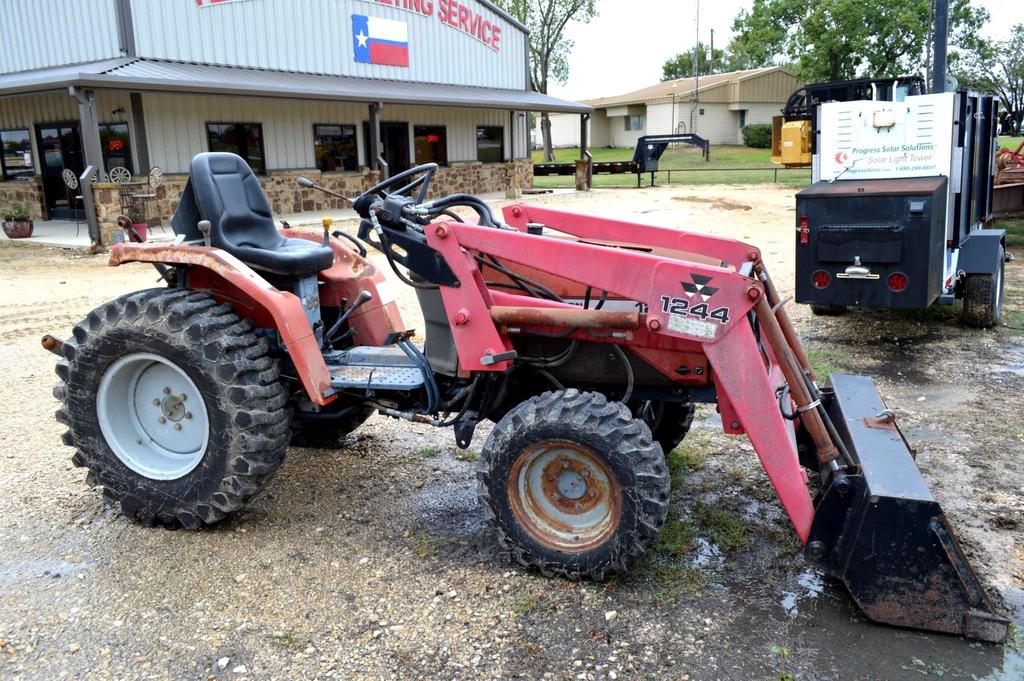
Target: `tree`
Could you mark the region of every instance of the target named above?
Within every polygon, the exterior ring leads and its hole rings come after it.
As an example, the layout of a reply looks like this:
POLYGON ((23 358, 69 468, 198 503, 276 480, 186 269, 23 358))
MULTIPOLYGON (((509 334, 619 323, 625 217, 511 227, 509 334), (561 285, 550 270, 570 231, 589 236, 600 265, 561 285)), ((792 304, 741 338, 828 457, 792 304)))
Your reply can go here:
POLYGON ((1000 107, 1004 114, 1005 133, 1020 134, 1024 111, 1024 23, 1013 27, 1009 39, 1004 42, 980 41, 978 48, 963 58, 950 65, 950 71, 962 85, 970 89, 994 95, 1000 100, 1000 107))
MULTIPOLYGON (((531 85, 533 90, 547 95, 550 81, 563 83, 567 80, 569 71, 568 58, 574 43, 562 37, 566 26, 572 21, 587 23, 596 16, 596 0, 498 0, 498 4, 511 15, 530 29, 530 49, 531 85)), ((551 124, 549 114, 544 111, 541 115, 541 124, 544 148, 544 159, 549 162, 554 161, 551 136, 551 124)))
MULTIPOLYGON (((751 10, 740 12, 733 24, 735 37, 728 50, 751 65, 766 66, 784 58, 792 59, 799 74, 810 82, 849 79, 861 76, 874 77, 892 77, 922 72, 930 36, 932 0, 888 0, 884 2, 870 2, 863 0, 821 0, 817 2, 802 0, 754 0, 751 10)), ((958 52, 968 52, 978 47, 978 31, 989 18, 986 9, 971 6, 970 0, 950 0, 950 60, 954 60, 958 52)))
MULTIPOLYGON (((693 77, 693 49, 686 52, 681 53, 667 60, 664 64, 662 81, 674 80, 693 77)), ((714 59, 709 61, 710 49, 699 41, 696 48, 698 57, 700 75, 707 75, 711 73, 721 73, 726 68, 726 55, 725 50, 716 48, 714 52, 714 59)))

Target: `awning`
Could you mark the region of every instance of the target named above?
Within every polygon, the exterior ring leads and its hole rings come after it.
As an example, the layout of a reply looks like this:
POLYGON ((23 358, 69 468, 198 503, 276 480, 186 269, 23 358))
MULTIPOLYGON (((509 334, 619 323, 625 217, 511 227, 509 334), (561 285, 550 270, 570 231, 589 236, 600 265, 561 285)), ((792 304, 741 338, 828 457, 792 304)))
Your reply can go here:
POLYGON ((543 112, 589 113, 593 107, 530 91, 321 75, 203 64, 124 58, 32 71, 0 75, 0 96, 28 94, 61 89, 71 86, 86 88, 108 88, 138 91, 181 92, 196 94, 229 95, 390 103, 399 104, 486 108, 543 112))

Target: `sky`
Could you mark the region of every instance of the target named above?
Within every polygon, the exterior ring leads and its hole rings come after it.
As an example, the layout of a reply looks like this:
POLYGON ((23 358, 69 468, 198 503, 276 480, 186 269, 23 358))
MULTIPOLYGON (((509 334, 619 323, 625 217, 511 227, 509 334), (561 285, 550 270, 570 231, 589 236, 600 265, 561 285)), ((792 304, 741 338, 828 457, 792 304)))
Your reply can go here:
MULTIPOLYGON (((566 38, 573 40, 575 45, 570 57, 570 75, 566 85, 551 84, 548 89, 551 95, 577 100, 624 93, 656 83, 661 79, 663 62, 676 54, 692 48, 697 38, 698 3, 700 40, 708 45, 713 29, 715 46, 725 46, 729 40, 733 20, 740 10, 750 8, 753 0, 598 0, 599 16, 588 24, 571 24, 566 31, 566 38)), ((1012 25, 1024 22, 1024 0, 972 0, 972 4, 985 7, 989 11, 990 21, 984 32, 991 38, 1006 38, 1012 25)))

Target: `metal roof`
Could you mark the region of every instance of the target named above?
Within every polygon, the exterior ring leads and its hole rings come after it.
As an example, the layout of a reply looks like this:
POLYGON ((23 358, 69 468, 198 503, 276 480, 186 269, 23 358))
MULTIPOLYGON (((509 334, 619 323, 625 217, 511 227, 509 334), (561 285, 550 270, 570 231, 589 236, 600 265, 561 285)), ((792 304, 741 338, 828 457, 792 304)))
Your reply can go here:
POLYGON ((545 112, 586 113, 594 110, 590 106, 530 91, 324 75, 145 59, 125 58, 0 75, 0 97, 60 89, 71 86, 151 91, 373 102, 487 108, 545 112))
POLYGON ((728 72, 701 76, 697 78, 690 77, 675 80, 663 81, 653 85, 623 94, 585 100, 581 102, 597 108, 632 104, 671 98, 675 96, 681 99, 691 97, 698 90, 702 94, 709 90, 729 84, 762 76, 779 71, 793 75, 791 71, 783 67, 769 67, 757 69, 728 72))

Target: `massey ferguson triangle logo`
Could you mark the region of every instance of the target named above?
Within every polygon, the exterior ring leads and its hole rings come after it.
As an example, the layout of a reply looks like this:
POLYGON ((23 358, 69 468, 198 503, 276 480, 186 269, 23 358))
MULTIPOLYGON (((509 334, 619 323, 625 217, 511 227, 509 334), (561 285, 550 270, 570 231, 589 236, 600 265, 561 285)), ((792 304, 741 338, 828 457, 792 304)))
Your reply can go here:
POLYGON ((699 295, 704 302, 710 299, 719 289, 707 285, 711 282, 711 277, 695 274, 691 274, 692 283, 685 282, 681 282, 683 290, 688 294, 692 295, 694 294, 699 295))

